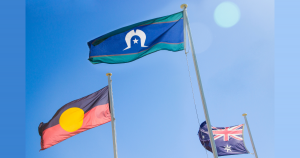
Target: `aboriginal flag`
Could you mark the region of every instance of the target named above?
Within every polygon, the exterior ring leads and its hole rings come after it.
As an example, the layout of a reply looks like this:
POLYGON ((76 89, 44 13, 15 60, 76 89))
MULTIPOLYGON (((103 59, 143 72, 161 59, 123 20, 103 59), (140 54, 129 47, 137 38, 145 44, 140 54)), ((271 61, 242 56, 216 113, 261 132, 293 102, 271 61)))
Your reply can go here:
POLYGON ((41 122, 38 128, 39 134, 41 137, 41 150, 44 150, 64 140, 82 132, 95 127, 106 123, 111 121, 111 117, 109 109, 109 98, 108 85, 100 90, 82 98, 73 101, 65 105, 58 110, 50 121, 46 123, 41 122))

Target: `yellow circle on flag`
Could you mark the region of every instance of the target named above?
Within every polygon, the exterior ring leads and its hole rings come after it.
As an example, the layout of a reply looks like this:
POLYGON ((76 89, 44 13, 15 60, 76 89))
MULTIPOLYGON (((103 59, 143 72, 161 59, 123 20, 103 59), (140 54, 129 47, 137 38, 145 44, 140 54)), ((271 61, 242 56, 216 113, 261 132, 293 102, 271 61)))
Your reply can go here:
POLYGON ((59 122, 60 126, 66 131, 71 132, 73 132, 79 129, 82 125, 83 124, 84 112, 83 110, 77 107, 72 107, 63 112, 60 117, 59 122))

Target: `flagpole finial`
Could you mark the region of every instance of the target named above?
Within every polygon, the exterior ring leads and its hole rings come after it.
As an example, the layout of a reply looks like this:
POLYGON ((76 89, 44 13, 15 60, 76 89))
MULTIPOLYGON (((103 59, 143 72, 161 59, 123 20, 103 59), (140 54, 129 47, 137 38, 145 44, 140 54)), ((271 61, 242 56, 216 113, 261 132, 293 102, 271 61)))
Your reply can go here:
POLYGON ((247 116, 247 113, 243 113, 245 114, 242 114, 242 116, 247 116))
POLYGON ((187 4, 183 4, 179 7, 181 7, 181 9, 183 9, 187 8, 188 5, 187 4))
POLYGON ((112 73, 107 73, 106 76, 112 76, 112 73))

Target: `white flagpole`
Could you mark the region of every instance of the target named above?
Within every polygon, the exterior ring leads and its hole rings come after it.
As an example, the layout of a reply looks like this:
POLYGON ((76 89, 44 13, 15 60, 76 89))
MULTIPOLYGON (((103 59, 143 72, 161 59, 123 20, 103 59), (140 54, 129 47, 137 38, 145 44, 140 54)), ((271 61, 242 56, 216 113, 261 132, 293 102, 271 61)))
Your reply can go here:
POLYGON ((250 130, 246 116, 248 115, 245 113, 241 115, 244 116, 245 122, 247 126, 248 131, 250 138, 251 142, 255 155, 256 158, 258 158, 258 157, 254 143, 251 132, 250 131, 250 130))
POLYGON ((212 149, 214 157, 214 158, 218 158, 218 156, 215 144, 214 137, 212 131, 211 125, 208 112, 204 95, 203 89, 199 72, 196 55, 195 52, 193 43, 188 19, 186 10, 187 6, 187 4, 182 4, 181 7, 183 9, 184 23, 187 27, 188 35, 189 39, 194 63, 195 69, 197 76, 198 83, 201 97, 202 99, 203 108, 205 115, 207 125, 210 139, 212 149))
POLYGON ((186 54, 187 54, 186 49, 186 27, 185 20, 186 22, 185 17, 185 10, 187 6, 188 5, 184 6, 182 6, 186 4, 182 4, 181 7, 184 11, 183 14, 183 27, 184 41, 184 49, 186 54))
POLYGON ((109 95, 109 101, 111 116, 112 133, 113 141, 114 154, 114 158, 118 158, 117 150, 116 133, 115 128, 115 124, 114 107, 113 98, 112 85, 112 81, 111 79, 112 73, 107 73, 106 76, 108 77, 108 81, 109 95))

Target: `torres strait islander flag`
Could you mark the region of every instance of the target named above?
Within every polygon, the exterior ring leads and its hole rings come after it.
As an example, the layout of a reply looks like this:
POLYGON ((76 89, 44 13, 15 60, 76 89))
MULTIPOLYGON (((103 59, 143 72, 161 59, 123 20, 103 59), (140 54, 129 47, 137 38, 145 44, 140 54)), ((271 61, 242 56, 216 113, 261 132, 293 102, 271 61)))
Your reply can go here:
POLYGON ((109 98, 108 85, 100 90, 82 98, 73 101, 65 105, 58 110, 50 121, 46 123, 41 122, 38 128, 39 133, 41 137, 41 150, 44 150, 60 142, 77 134, 87 130, 106 123, 111 121, 111 117, 109 107, 109 98))
MULTIPOLYGON (((217 151, 219 156, 233 155, 240 154, 247 154, 250 152, 246 149, 243 138, 243 134, 244 124, 228 127, 212 127, 212 130, 217 151)), ((209 137, 206 121, 204 121, 200 126, 200 128, 198 134, 201 144, 208 150, 212 152, 212 150, 209 137)))
POLYGON ((128 26, 124 27, 101 36, 87 43, 90 49, 89 57, 89 61, 94 64, 103 63, 113 64, 130 62, 152 53, 161 50, 167 50, 176 52, 184 49, 183 26, 183 12, 179 12, 174 14, 141 22, 128 26))

